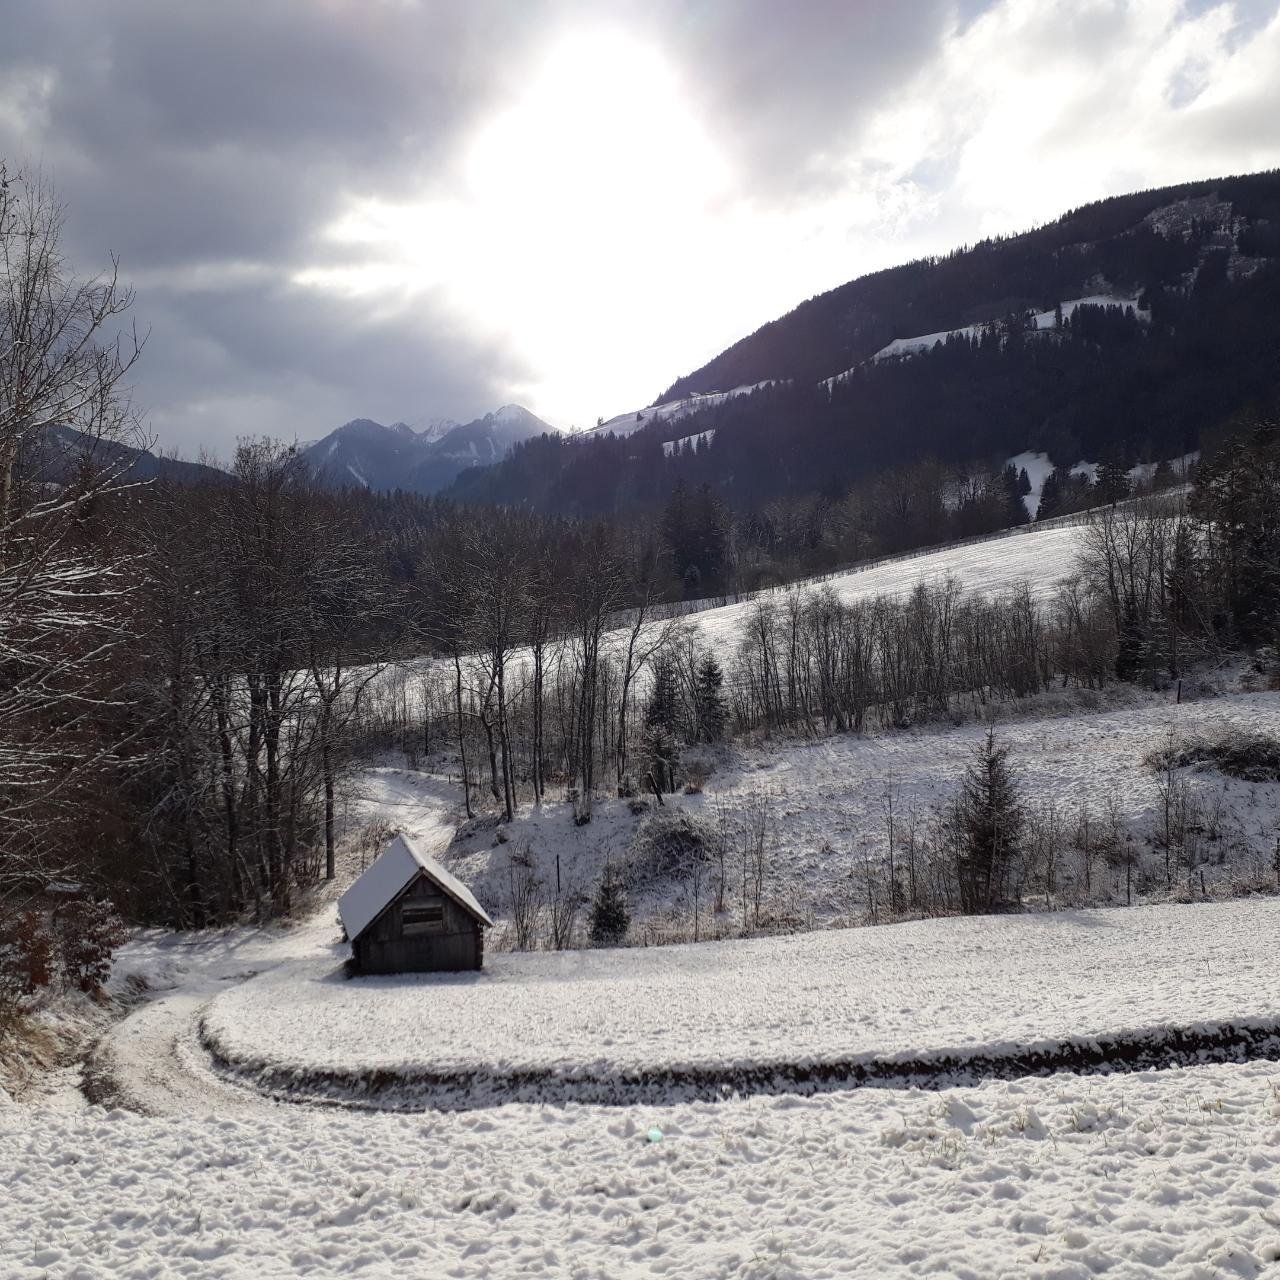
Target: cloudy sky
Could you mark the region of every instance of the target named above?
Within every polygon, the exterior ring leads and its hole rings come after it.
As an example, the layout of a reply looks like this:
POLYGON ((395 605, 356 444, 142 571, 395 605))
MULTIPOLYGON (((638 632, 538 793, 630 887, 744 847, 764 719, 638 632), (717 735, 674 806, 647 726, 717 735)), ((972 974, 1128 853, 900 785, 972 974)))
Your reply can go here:
POLYGON ((515 400, 563 428, 647 404, 670 381, 800 300, 869 270, 998 232, 1020 230, 1099 196, 1186 179, 1280 166, 1280 0, 897 0, 129 0, 6 0, 0 55, 0 158, 45 169, 69 207, 68 247, 85 270, 118 253, 151 336, 135 391, 163 447, 225 454, 238 434, 315 437, 355 415, 419 423, 442 416, 465 419, 515 400))

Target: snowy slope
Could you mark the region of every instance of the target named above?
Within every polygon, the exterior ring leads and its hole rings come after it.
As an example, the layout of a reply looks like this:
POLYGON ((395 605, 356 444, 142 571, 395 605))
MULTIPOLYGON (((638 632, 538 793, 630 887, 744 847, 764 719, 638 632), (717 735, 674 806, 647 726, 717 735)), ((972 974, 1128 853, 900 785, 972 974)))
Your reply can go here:
POLYGON ((620 436, 627 436, 647 426, 675 422, 699 410, 715 406, 736 397, 749 394, 772 383, 767 380, 755 384, 736 387, 727 391, 696 393, 684 398, 618 415, 582 433, 583 435, 611 433, 620 436))
POLYGON ((1280 1020, 1280 975, 1273 961, 1280 900, 1258 900, 1037 915, 931 920, 902 925, 661 948, 493 955, 480 974, 410 976, 333 981, 331 962, 285 965, 220 995, 205 1014, 206 1031, 227 1059, 250 1066, 283 1070, 392 1072, 398 1076, 472 1074, 482 1077, 536 1071, 599 1079, 662 1069, 763 1068, 872 1059, 964 1058, 1156 1027, 1280 1020))
MULTIPOLYGON (((967 589, 993 593, 1005 591, 1025 581, 1040 598, 1051 596, 1061 581, 1075 572, 1082 531, 1078 524, 1056 524, 1049 527, 1015 531, 1010 534, 930 552, 903 556, 862 569, 835 575, 825 582, 844 600, 909 593, 917 584, 940 582, 950 576, 967 589)), ((754 604, 747 602, 723 606, 695 614, 693 621, 705 638, 717 646, 735 647, 754 604)))
MULTIPOLYGON (((924 353, 954 337, 979 338, 993 326, 989 323, 976 323, 911 337, 897 338, 875 352, 870 358, 871 362, 908 357, 924 353)), ((1144 321, 1150 321, 1150 311, 1138 307, 1138 299, 1107 294, 1096 294, 1063 301, 1060 306, 1063 319, 1069 319, 1080 306, 1114 306, 1133 311, 1137 318, 1144 321)), ((1057 309, 1054 308, 1029 315, 1028 328, 1038 332, 1050 331, 1057 326, 1057 309)), ((825 380, 825 384, 829 389, 833 384, 846 380, 860 365, 825 380)))

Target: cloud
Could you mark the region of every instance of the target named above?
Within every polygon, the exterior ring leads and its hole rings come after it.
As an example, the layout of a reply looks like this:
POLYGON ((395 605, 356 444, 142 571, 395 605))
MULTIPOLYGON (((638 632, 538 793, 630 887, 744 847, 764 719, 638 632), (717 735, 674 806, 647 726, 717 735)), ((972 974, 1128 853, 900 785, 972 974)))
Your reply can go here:
POLYGON ((88 269, 116 250, 138 289, 138 316, 153 332, 137 393, 163 443, 227 451, 238 433, 314 436, 348 417, 467 417, 515 398, 562 425, 620 411, 804 297, 879 266, 1041 220, 1088 199, 1135 187, 1280 163, 1280 27, 1275 0, 926 0, 903 6, 872 0, 328 0, 222 0, 216 5, 153 0, 9 0, 0 55, 0 155, 42 163, 70 206, 69 250, 88 269))

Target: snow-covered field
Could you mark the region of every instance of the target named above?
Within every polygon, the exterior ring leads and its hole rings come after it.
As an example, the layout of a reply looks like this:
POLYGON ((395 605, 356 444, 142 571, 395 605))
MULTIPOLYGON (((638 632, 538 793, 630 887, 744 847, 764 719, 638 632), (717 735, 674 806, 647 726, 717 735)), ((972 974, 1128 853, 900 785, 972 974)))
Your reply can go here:
POLYGON ((1066 1280, 1088 1277, 1239 1280, 1273 1274, 1280 1251, 1280 1068, 1257 1063, 1115 1077, 1052 1077, 933 1093, 875 1090, 810 1098, 785 1097, 627 1109, 514 1106, 493 1111, 401 1117, 273 1108, 242 1116, 201 1115, 162 1121, 116 1111, 69 1117, 0 1110, 0 1255, 6 1280, 275 1279, 281 1277, 564 1277, 617 1280, 662 1276, 691 1280, 813 1280, 848 1276, 1066 1280))
MULTIPOLYGON (((96 1107, 33 1091, 40 1108, 0 1103, 0 1276, 5 1280, 328 1277, 545 1277, 788 1280, 813 1277, 1259 1278, 1280 1275, 1280 1064, 1259 1061, 972 1082, 1004 1061, 1021 1072, 1143 1045, 1180 1047, 1230 1026, 1262 1036, 1280 1027, 1279 898, 948 920, 664 948, 515 955, 492 952, 482 974, 346 980, 331 901, 302 925, 193 935, 145 934, 123 950, 113 982, 146 976, 151 999, 105 1033, 88 1067, 96 1107), (353 1102, 352 1079, 387 1072, 374 1103, 431 1105, 430 1089, 395 1095, 399 1078, 448 1075, 480 1086, 458 1109, 405 1114, 312 1105, 335 1075, 330 1101, 353 1102), (948 1068, 939 1091, 888 1086, 932 1065, 948 1068), (846 1087, 878 1063, 880 1088, 846 1087), (723 1081, 716 1097, 693 1080, 699 1071, 723 1081)), ((972 725, 749 747, 727 754, 701 794, 669 800, 709 818, 765 797, 772 817, 769 902, 821 922, 859 909, 858 867, 883 853, 881 798, 893 786, 900 820, 949 793, 982 729, 972 725)), ((1244 693, 1174 705, 1158 696, 1090 709, 1064 695, 998 727, 1029 799, 1055 798, 1066 815, 1110 800, 1139 838, 1155 819, 1155 780, 1142 758, 1169 735, 1241 729, 1280 735, 1280 695, 1244 693)), ((1042 594, 1072 570, 1080 529, 1062 525, 895 562, 832 580, 844 598, 898 591, 951 574, 967 586, 999 591, 1025 578, 1042 594)), ((625 853, 639 819, 615 799, 576 829, 564 804, 524 811, 508 837, 529 840, 549 882, 558 852, 566 875, 589 889, 604 859, 625 853)), ((443 851, 459 797, 441 779, 385 764, 362 771, 345 818, 400 827, 443 851)), ((1184 771, 1197 794, 1222 799, 1258 857, 1275 846, 1280 787, 1184 771)), ((507 849, 488 825, 454 842, 446 859, 489 906, 499 903, 507 849)), ((749 604, 701 613, 694 622, 717 647, 733 646, 749 604)), ((1253 1053, 1280 1054, 1275 1036, 1253 1053)))
MULTIPOLYGON (((1079 524, 1064 524, 1026 531, 918 555, 908 555, 866 568, 832 576, 823 583, 845 601, 908 594, 919 584, 937 584, 951 577, 967 590, 1000 594, 1026 581, 1037 598, 1051 597, 1061 582, 1076 572, 1082 532, 1079 524)), ((725 652, 735 648, 755 603, 745 602, 699 612, 690 619, 705 639, 725 652)))
POLYGON ((1280 975, 1274 963, 1280 900, 1268 899, 1037 915, 959 918, 681 947, 492 955, 482 973, 345 979, 328 958, 279 967, 219 995, 205 1012, 205 1031, 222 1056, 235 1064, 282 1073, 379 1072, 404 1077, 454 1076, 503 1077, 535 1072, 604 1081, 657 1071, 734 1071, 868 1061, 987 1058, 1169 1026, 1268 1022, 1280 1016, 1280 975))
MULTIPOLYGON (((186 937, 149 935, 127 948, 119 968, 152 975, 156 998, 113 1029, 97 1060, 126 1110, 43 1111, 0 1105, 0 1273, 8 1280, 185 1276, 242 1280, 294 1276, 680 1277, 685 1280, 839 1277, 1265 1277, 1280 1259, 1280 1066, 1265 1061, 1106 1076, 1061 1074, 942 1089, 876 1088, 691 1100, 687 1089, 635 1106, 509 1104, 407 1115, 275 1103, 212 1069, 195 1032, 201 1013, 251 1049, 299 1062, 419 1062, 631 1065, 729 1059, 761 1062, 880 1053, 905 1059, 1055 1044, 1174 1024, 1272 1024, 1280 1014, 1274 951, 1280 900, 1257 900, 918 924, 647 951, 494 956, 481 976, 343 981, 331 906, 301 927, 186 937)), ((813 844, 814 797, 839 795, 838 822, 867 824, 887 751, 903 788, 927 796, 940 752, 959 763, 968 731, 928 731, 749 752, 717 781, 726 793, 749 792, 761 778, 791 815, 797 849, 813 844)), ((1013 723, 1022 765, 1061 781, 1065 801, 1101 792, 1171 715, 1266 723, 1280 698, 1249 694, 1188 705, 1013 723)), ((433 778, 384 767, 366 773, 351 817, 383 817, 438 845, 447 838, 452 795, 433 778)))

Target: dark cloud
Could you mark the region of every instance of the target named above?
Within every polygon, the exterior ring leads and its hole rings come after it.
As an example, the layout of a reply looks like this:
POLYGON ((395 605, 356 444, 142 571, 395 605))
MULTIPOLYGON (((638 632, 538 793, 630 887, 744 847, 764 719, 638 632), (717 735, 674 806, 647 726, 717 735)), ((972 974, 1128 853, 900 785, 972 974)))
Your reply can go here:
POLYGON ((661 14, 657 36, 668 49, 680 50, 680 61, 717 128, 717 136, 737 155, 754 193, 781 200, 838 177, 835 166, 820 162, 856 139, 859 128, 877 108, 893 98, 917 70, 937 54, 949 34, 990 6, 990 0, 917 0, 910 4, 868 0, 812 0, 808 3, 780 3, 776 0, 740 0, 725 4, 687 3, 643 7, 646 12, 661 14))
POLYGON ((646 37, 673 61, 716 136, 736 160, 743 188, 759 203, 785 204, 802 196, 831 167, 814 161, 845 148, 863 120, 936 53, 947 34, 979 14, 986 0, 924 0, 908 5, 872 0, 456 0, 220 0, 212 4, 167 0, 8 0, 0 40, 0 155, 31 158, 48 169, 71 210, 68 237, 75 259, 92 268, 114 250, 139 280, 138 318, 154 330, 137 393, 162 438, 191 448, 200 433, 220 448, 246 429, 312 435, 351 413, 397 416, 477 413, 532 374, 509 345, 472 331, 436 299, 426 298, 409 313, 370 319, 370 304, 291 286, 290 274, 326 255, 316 236, 355 196, 392 198, 447 188, 452 165, 477 122, 518 85, 536 51, 559 31, 584 24, 619 23, 646 37), (214 422, 209 405, 246 405, 239 421, 214 422))

